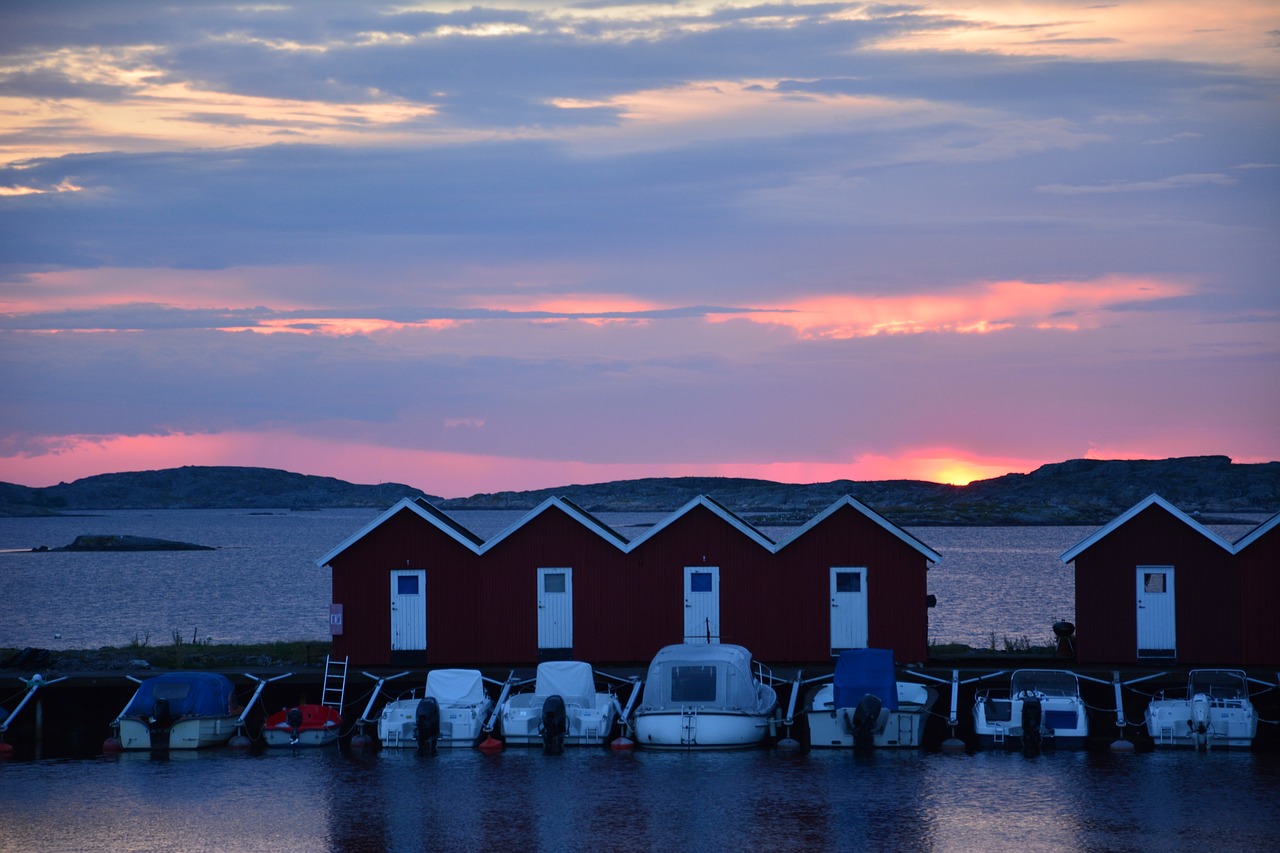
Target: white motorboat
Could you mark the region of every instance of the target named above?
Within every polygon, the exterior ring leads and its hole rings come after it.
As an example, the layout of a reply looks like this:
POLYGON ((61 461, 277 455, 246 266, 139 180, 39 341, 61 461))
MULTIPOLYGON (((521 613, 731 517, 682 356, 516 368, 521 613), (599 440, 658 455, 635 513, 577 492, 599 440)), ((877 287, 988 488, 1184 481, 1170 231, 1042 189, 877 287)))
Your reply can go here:
POLYGON ((981 747, 1020 748, 1027 751, 1038 750, 1042 745, 1068 749, 1083 749, 1088 735, 1087 711, 1080 694, 1078 677, 1071 671, 1026 669, 1016 671, 1012 674, 1008 693, 986 690, 978 690, 973 711, 975 733, 981 747))
POLYGON ((1199 669, 1189 672, 1186 698, 1169 698, 1159 695, 1150 703, 1146 718, 1148 733, 1157 746, 1186 746, 1202 749, 1217 747, 1250 747, 1255 736, 1258 719, 1250 698, 1245 672, 1239 670, 1199 669))
POLYGON ((649 668, 641 703, 635 712, 636 743, 642 748, 661 749, 717 749, 751 747, 761 744, 769 731, 777 702, 776 691, 766 680, 763 668, 753 662, 749 650, 737 645, 708 643, 671 645, 664 648, 655 656, 649 668))
POLYGON ((134 695, 114 723, 120 748, 127 750, 185 750, 226 744, 237 731, 240 714, 233 708, 234 686, 224 675, 201 672, 171 672, 143 680, 134 695))
POLYGON ((425 751, 434 751, 436 747, 473 747, 480 738, 483 726, 495 703, 484 688, 484 678, 477 669, 441 669, 428 672, 423 697, 417 697, 415 688, 408 696, 386 703, 378 720, 378 737, 385 748, 415 748, 425 751))
POLYGON ((556 755, 564 745, 597 745, 606 743, 619 716, 620 709, 612 691, 598 691, 595 685, 595 674, 590 664, 579 661, 546 661, 537 666, 533 692, 512 693, 500 710, 500 730, 504 742, 509 745, 543 745, 546 752, 556 755))
POLYGON ((831 682, 821 685, 812 696, 806 708, 812 748, 915 748, 922 744, 925 721, 938 696, 936 689, 921 684, 896 680, 892 650, 879 649, 855 649, 841 652, 831 682))

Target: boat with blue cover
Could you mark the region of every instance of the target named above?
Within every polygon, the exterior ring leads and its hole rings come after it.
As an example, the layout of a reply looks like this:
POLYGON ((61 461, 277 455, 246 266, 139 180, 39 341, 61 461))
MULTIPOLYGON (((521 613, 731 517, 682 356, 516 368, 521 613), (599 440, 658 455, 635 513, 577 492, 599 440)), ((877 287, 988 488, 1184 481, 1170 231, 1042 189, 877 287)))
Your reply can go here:
POLYGON ((234 684, 223 675, 203 672, 171 672, 143 680, 134 695, 114 723, 120 747, 126 750, 198 749, 227 743, 237 731, 240 713, 234 706, 234 684))
POLYGON ((805 705, 810 732, 810 743, 813 748, 915 748, 921 745, 926 720, 938 697, 936 689, 921 684, 897 680, 893 651, 884 649, 852 649, 841 652, 829 681, 818 688, 805 705))

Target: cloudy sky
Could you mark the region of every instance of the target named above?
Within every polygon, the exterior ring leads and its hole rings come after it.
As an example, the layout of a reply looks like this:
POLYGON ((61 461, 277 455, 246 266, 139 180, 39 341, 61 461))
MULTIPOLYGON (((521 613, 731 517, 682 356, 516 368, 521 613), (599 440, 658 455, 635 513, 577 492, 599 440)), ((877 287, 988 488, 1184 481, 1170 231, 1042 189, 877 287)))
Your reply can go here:
POLYGON ((413 3, 7 2, 0 16, 0 481, 42 486, 98 473, 194 465, 260 465, 369 483, 400 481, 446 497, 647 476, 724 475, 791 481, 904 478, 963 482, 1067 459, 1225 454, 1246 463, 1280 458, 1280 6, 1270 0, 1173 0, 861 3, 670 0, 659 2, 512 0, 413 3))

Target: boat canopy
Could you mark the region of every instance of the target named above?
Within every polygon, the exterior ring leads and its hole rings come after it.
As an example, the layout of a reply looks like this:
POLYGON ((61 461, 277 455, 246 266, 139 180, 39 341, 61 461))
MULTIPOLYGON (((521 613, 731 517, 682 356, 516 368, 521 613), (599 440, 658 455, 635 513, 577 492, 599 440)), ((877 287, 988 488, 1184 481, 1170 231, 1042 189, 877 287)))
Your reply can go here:
POLYGON ((427 697, 435 698, 440 705, 473 705, 484 701, 486 696, 480 671, 472 669, 441 669, 428 672, 425 693, 427 697))
POLYGON ((649 668, 644 690, 644 708, 651 710, 676 710, 687 707, 701 707, 760 713, 772 704, 772 689, 768 702, 753 677, 751 652, 740 646, 729 644, 681 644, 664 647, 654 658, 649 668))
POLYGON ((593 670, 589 663, 578 661, 549 661, 538 664, 534 694, 542 696, 559 695, 563 697, 574 696, 593 696, 596 692, 593 670))
POLYGON ((882 701, 882 708, 891 711, 898 711, 898 692, 895 673, 893 651, 882 649, 854 649, 843 651, 838 657, 833 680, 835 708, 855 708, 867 694, 875 695, 882 701))
POLYGON ((1011 677, 1011 694, 1015 695, 1024 691, 1037 692, 1049 696, 1057 696, 1074 697, 1079 695, 1079 684, 1076 674, 1062 670, 1017 670, 1011 677))
POLYGON ((219 674, 199 672, 172 672, 150 678, 142 682, 121 716, 152 716, 157 700, 167 700, 171 717, 192 716, 224 716, 232 713, 234 686, 228 678, 219 674))

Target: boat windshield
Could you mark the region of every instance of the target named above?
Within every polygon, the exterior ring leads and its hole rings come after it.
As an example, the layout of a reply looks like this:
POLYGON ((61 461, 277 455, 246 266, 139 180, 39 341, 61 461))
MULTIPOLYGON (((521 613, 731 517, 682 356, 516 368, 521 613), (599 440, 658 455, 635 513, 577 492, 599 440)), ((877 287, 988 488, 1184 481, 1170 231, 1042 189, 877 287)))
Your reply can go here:
POLYGON ((1204 694, 1214 698, 1230 699, 1247 698, 1248 694, 1246 683, 1241 673, 1230 671, 1194 671, 1189 675, 1190 687, 1190 695, 1204 694))
POLYGON ((1078 682, 1076 676, 1071 672, 1049 670, 1043 671, 1023 670, 1014 673, 1011 680, 1011 691, 1015 694, 1025 691, 1033 691, 1049 696, 1063 696, 1072 697, 1078 694, 1078 682))

